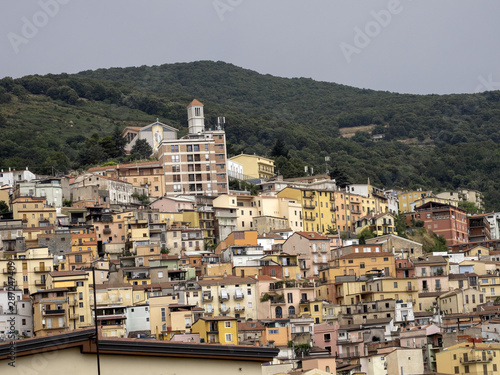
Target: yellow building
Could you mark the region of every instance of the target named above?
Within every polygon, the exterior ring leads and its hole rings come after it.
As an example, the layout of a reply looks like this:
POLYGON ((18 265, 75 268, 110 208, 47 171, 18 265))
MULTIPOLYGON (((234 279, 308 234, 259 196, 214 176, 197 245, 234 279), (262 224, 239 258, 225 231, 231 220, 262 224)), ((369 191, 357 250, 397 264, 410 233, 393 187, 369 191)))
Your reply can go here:
POLYGON ((256 155, 240 154, 229 159, 241 164, 243 167, 243 175, 248 178, 257 179, 269 179, 275 176, 275 171, 274 160, 269 159, 261 156, 256 155))
POLYGON ((336 278, 335 289, 336 303, 340 305, 352 305, 356 304, 361 301, 362 301, 364 293, 367 291, 366 285, 366 281, 360 281, 357 276, 341 276, 336 278))
POLYGON ((92 277, 91 272, 78 270, 79 271, 54 271, 50 273, 47 279, 47 288, 51 289, 64 288, 68 289, 67 295, 68 299, 68 309, 69 329, 72 330, 80 328, 87 327, 92 325, 90 306, 90 296, 89 287, 92 283, 92 277))
POLYGON ((15 251, 3 252, 0 261, 0 267, 3 271, 0 274, 0 285, 4 286, 8 285, 9 277, 13 277, 17 286, 23 290, 23 294, 31 294, 40 289, 45 289, 46 285, 46 281, 49 274, 53 269, 53 257, 49 252, 48 247, 41 247, 28 249, 24 251, 15 251), (14 268, 8 266, 9 262, 13 262, 14 268))
POLYGON ((45 198, 31 197, 17 197, 12 202, 13 219, 21 219, 25 228, 44 227, 53 226, 56 219, 56 208, 47 204, 47 200, 45 198))
POLYGON ((199 319, 193 324, 191 329, 192 333, 198 333, 203 340, 208 343, 227 345, 238 345, 238 340, 237 319, 232 317, 222 316, 217 316, 215 317, 203 317, 199 319))
POLYGON ((178 301, 171 296, 157 296, 149 298, 150 320, 151 334, 156 336, 158 339, 169 340, 176 334, 180 334, 190 332, 191 327, 195 319, 194 312, 195 305, 178 304, 178 301))
POLYGON ((46 198, 30 197, 18 197, 12 201, 11 207, 13 214, 13 218, 16 220, 22 220, 26 245, 29 248, 38 246, 38 235, 53 233, 54 224, 56 220, 56 210, 55 206, 48 205, 46 198))
POLYGON ((44 336, 66 332, 70 330, 70 323, 69 318, 71 317, 69 312, 68 289, 66 288, 58 288, 54 289, 48 289, 39 291, 32 294, 33 300, 33 329, 36 336, 44 336))
POLYGON ((381 278, 379 279, 374 279, 366 282, 366 290, 362 292, 363 301, 374 301, 387 299, 402 300, 405 302, 416 302, 418 295, 418 281, 414 279, 404 278, 381 278))
POLYGON ((483 292, 485 296, 486 302, 493 301, 500 296, 500 278, 495 272, 491 272, 486 274, 480 275, 478 277, 478 285, 479 283, 478 289, 483 292))
POLYGON ((500 367, 500 344, 473 343, 465 342, 448 347, 446 350, 436 353, 436 358, 437 372, 443 374, 497 374, 500 367))
POLYGON ((405 191, 398 194, 398 204, 399 212, 402 213, 412 212, 412 203, 423 198, 429 197, 433 196, 431 191, 405 191))
POLYGON ((305 231, 312 231, 324 234, 330 229, 336 229, 335 206, 335 193, 327 190, 311 190, 287 187, 279 192, 276 196, 290 198, 301 203, 302 209, 302 213, 303 227, 305 231))
POLYGON ((328 269, 327 281, 334 281, 337 276, 355 275, 359 276, 376 273, 377 272, 383 273, 383 275, 387 277, 391 276, 392 277, 396 276, 395 268, 394 255, 392 252, 365 252, 361 253, 354 253, 343 255, 331 261, 332 267, 328 269))

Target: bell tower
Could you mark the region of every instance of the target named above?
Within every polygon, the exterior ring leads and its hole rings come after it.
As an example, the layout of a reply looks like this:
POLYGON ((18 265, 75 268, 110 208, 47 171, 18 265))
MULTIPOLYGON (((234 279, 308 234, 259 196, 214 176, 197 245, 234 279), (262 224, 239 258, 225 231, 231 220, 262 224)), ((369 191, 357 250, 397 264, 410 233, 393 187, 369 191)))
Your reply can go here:
POLYGON ((203 105, 202 103, 195 99, 187 106, 188 118, 188 128, 189 134, 197 134, 205 131, 203 105))

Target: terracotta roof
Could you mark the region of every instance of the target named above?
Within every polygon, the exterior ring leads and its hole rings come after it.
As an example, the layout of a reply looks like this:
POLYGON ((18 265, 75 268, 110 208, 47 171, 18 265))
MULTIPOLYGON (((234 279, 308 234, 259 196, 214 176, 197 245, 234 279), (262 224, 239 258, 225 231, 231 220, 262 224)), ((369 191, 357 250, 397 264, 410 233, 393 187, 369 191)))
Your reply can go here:
POLYGON ((195 106, 203 106, 203 104, 196 99, 194 99, 188 106, 188 107, 195 106))
POLYGON ((261 331, 265 330, 265 327, 260 323, 256 321, 252 321, 254 322, 244 322, 238 323, 238 331, 255 331, 257 330, 261 331), (256 326, 251 326, 251 324, 254 325, 256 326))
POLYGON ((304 237, 310 240, 328 240, 328 238, 319 233, 315 232, 294 232, 297 233, 299 235, 304 237))

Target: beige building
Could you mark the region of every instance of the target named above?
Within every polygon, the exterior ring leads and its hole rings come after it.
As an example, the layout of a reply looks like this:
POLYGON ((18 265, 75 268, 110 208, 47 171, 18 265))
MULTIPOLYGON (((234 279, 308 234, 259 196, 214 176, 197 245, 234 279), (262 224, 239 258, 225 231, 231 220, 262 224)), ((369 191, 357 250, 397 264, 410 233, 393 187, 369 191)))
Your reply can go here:
POLYGON ((110 166, 90 168, 87 172, 109 177, 117 178, 123 181, 131 183, 133 186, 147 188, 149 198, 150 197, 162 197, 165 193, 164 175, 162 165, 157 161, 146 161, 127 164, 119 164, 110 166))
POLYGON ((34 293, 40 289, 45 289, 47 277, 54 267, 54 260, 47 247, 33 248, 22 251, 2 252, 0 259, 0 267, 3 271, 0 274, 0 285, 7 286, 10 277, 14 278, 16 284, 26 295, 34 293), (15 269, 12 276, 10 276, 8 263, 13 261, 15 269))
MULTIPOLYGON (((262 375, 262 363, 269 362, 278 355, 279 349, 256 346, 232 346, 186 343, 176 343, 147 340, 127 340, 100 337, 99 341, 100 367, 103 374, 141 374, 148 375, 165 373, 166 369, 170 373, 182 374, 231 375, 237 374, 254 375, 262 375)), ((21 368, 25 373, 41 373, 55 375, 85 375, 96 373, 96 351, 93 328, 80 331, 47 337, 38 337, 17 343, 15 366, 9 366, 10 358, 10 342, 0 343, 0 366, 3 375, 18 375, 21 368)))
POLYGON ((188 115, 188 135, 181 138, 168 138, 161 139, 157 153, 158 159, 163 167, 165 184, 165 192, 166 196, 183 194, 192 195, 212 195, 227 194, 228 190, 226 138, 222 125, 218 125, 215 130, 206 130, 203 109, 203 104, 195 99, 189 105, 187 109, 188 115))
MULTIPOLYGON (((198 283, 202 289, 200 297, 199 295, 200 302, 199 306, 205 309, 206 313, 212 316, 226 315, 244 319, 257 319, 257 311, 256 307, 259 302, 259 297, 256 291, 256 281, 248 277, 224 277, 211 280, 199 280, 198 283)), ((191 304, 195 301, 189 300, 191 304)))
POLYGON ((456 289, 441 295, 436 300, 441 311, 447 314, 460 314, 473 312, 479 304, 483 304, 486 301, 484 293, 475 289, 470 288, 468 289, 456 289))

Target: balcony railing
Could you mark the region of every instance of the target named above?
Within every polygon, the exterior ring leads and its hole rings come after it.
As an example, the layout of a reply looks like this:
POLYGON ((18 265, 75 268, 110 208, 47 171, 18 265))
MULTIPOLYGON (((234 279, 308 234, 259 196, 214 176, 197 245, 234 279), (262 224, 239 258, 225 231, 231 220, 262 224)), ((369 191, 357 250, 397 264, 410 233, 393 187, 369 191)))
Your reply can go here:
POLYGON ((35 283, 36 286, 45 286, 46 282, 45 280, 36 280, 35 283))
POLYGON ((46 273, 51 272, 51 267, 34 267, 34 272, 39 273, 44 273, 44 272, 46 273))
POLYGON ((418 289, 414 286, 407 286, 406 289, 408 291, 415 291, 418 289))
POLYGON ((13 273, 13 274, 17 272, 18 271, 14 268, 4 268, 3 270, 3 274, 9 274, 13 273))
POLYGON ((80 315, 75 313, 71 313, 69 316, 70 320, 78 320, 80 315))
POLYGON ((221 301, 228 301, 230 298, 228 294, 224 295, 220 295, 219 298, 221 301))
POLYGON ((234 300, 242 300, 244 299, 244 295, 242 294, 235 294, 234 296, 234 300))
POLYGON ((230 312, 231 310, 231 308, 227 307, 229 308, 222 309, 221 307, 220 311, 222 314, 226 314, 230 312))
POLYGON ((480 356, 476 356, 465 358, 460 358, 460 362, 463 363, 469 363, 484 362, 488 362, 492 361, 493 357, 490 355, 489 355, 485 357, 480 356))
POLYGON ((43 315, 64 315, 65 313, 65 309, 58 309, 56 310, 45 310, 43 311, 43 315))
POLYGON ((202 299, 205 302, 209 302, 213 301, 213 296, 209 295, 204 295, 203 294, 202 299))
POLYGON ((237 313, 243 312, 245 311, 245 307, 237 307, 233 310, 237 313))

